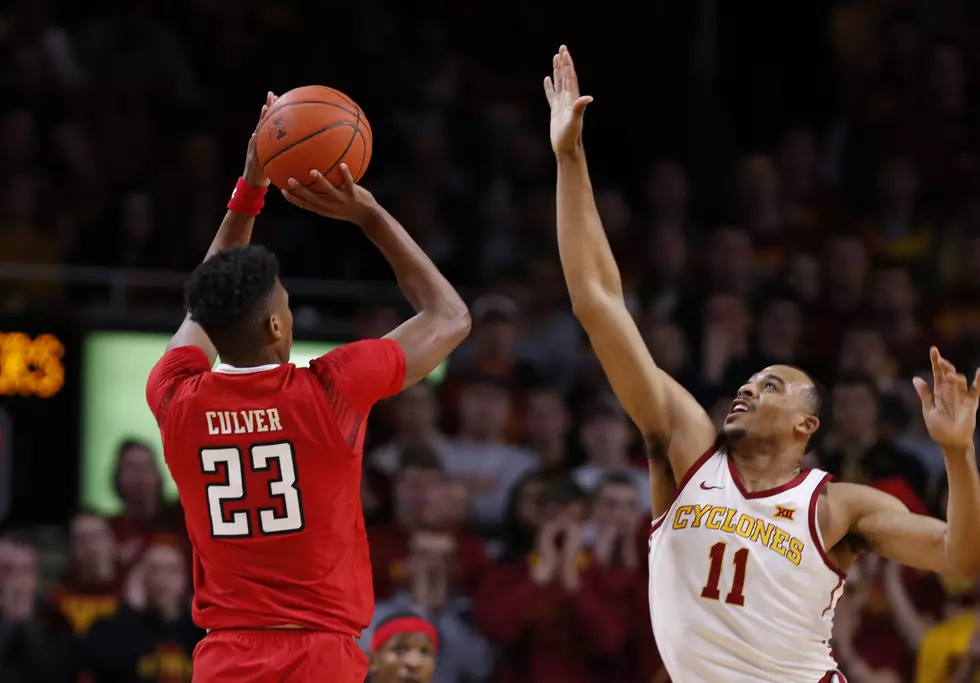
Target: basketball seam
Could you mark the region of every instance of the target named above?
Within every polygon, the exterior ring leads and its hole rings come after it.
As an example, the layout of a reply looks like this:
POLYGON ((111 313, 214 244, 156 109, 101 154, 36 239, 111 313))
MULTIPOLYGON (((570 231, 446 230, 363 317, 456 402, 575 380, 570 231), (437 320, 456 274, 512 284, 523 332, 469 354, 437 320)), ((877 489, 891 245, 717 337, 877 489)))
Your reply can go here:
MULTIPOLYGON (((356 133, 357 126, 349 121, 340 121, 321 128, 282 148, 272 155, 265 161, 260 161, 263 168, 274 159, 298 145, 326 131, 339 126, 350 126, 354 127, 356 133)), ((348 150, 350 145, 348 142, 348 150)))
POLYGON ((357 116, 357 112, 332 102, 326 102, 315 100, 305 100, 303 101, 289 102, 274 108, 274 109, 267 113, 267 118, 282 110, 295 106, 307 104, 314 104, 334 107, 342 110, 351 115, 357 116))

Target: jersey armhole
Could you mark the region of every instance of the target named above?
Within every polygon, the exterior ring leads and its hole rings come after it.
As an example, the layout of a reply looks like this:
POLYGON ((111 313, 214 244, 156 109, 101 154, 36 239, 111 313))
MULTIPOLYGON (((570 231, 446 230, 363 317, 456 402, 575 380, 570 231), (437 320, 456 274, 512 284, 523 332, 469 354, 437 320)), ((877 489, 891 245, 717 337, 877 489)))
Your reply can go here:
POLYGON ((666 510, 661 516, 651 522, 651 536, 661 525, 666 518, 685 487, 694 476, 705 464, 714 455, 720 450, 722 440, 718 439, 715 443, 698 458, 688 469, 677 486, 675 493, 666 510))
POLYGON ((830 557, 824 543, 817 516, 817 508, 820 494, 834 478, 832 474, 825 474, 813 489, 808 509, 808 521, 811 538, 822 560, 827 568, 833 572, 842 580, 846 580, 846 573, 842 571, 830 557))

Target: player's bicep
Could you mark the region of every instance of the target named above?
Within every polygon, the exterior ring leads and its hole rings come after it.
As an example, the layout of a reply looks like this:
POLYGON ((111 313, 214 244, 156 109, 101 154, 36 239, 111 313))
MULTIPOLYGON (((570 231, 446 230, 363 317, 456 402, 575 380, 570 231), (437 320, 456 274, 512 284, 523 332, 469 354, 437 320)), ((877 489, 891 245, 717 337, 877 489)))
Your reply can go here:
POLYGON ((402 389, 412 386, 431 374, 445 358, 455 349, 469 332, 469 316, 451 317, 442 316, 423 310, 383 337, 397 342, 403 353, 405 361, 405 369, 402 389))
POLYGON ((947 525, 941 520, 910 512, 901 501, 887 493, 868 487, 842 484, 837 487, 849 486, 849 505, 854 515, 853 532, 865 540, 872 551, 881 556, 903 565, 944 575, 955 575, 948 562, 945 546, 947 525))
POLYGON ((147 380, 146 389, 146 397, 147 403, 158 422, 162 422, 170 399, 180 383, 197 375, 210 370, 212 361, 201 348, 192 345, 169 348, 153 367, 147 380))
POLYGON ((655 364, 630 313, 621 300, 613 297, 604 297, 589 306, 588 316, 580 315, 594 351, 616 395, 651 447, 662 452, 667 457, 676 478, 681 478, 700 456, 712 446, 718 436, 710 418, 689 392, 655 364))

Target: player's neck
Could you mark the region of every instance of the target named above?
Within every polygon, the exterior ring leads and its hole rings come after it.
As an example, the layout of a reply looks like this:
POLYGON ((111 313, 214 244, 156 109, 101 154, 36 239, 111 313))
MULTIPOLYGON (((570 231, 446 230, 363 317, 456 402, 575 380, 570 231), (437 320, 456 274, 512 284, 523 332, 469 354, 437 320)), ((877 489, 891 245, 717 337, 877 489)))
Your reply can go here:
POLYGON ((795 448, 788 448, 773 444, 740 444, 730 448, 730 456, 733 460, 743 485, 748 492, 767 490, 780 486, 792 480, 799 472, 803 454, 797 452, 795 448))
POLYGON ((269 348, 252 354, 247 354, 227 356, 221 355, 221 363, 235 368, 252 368, 273 365, 279 365, 283 362, 275 353, 273 349, 269 348))

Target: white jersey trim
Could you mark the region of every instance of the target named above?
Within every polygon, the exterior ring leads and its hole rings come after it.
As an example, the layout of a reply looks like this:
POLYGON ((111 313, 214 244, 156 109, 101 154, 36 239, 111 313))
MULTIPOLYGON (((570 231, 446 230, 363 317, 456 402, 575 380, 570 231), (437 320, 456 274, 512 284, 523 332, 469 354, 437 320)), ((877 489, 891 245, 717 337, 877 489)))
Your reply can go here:
POLYGON ((829 556, 821 533, 817 513, 817 509, 819 502, 820 494, 833 479, 833 475, 829 474, 825 474, 823 478, 815 487, 812 493, 808 511, 808 519, 810 534, 817 550, 820 556, 827 568, 836 574, 841 581, 846 580, 846 573, 841 570, 829 556))
POLYGON ((212 371, 216 373, 227 374, 247 374, 261 372, 279 368, 282 365, 276 364, 268 364, 259 366, 245 367, 236 367, 223 363, 219 363, 212 371))

